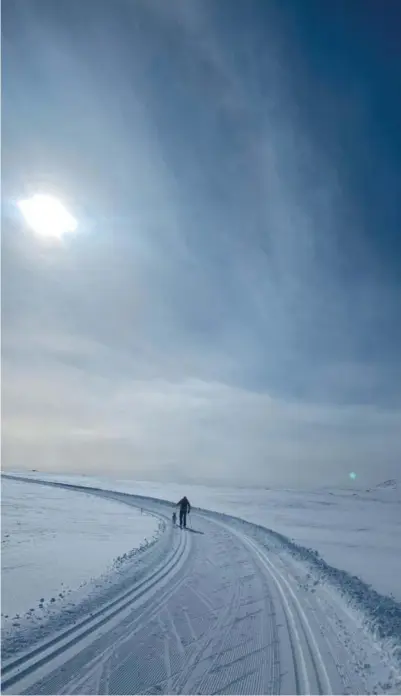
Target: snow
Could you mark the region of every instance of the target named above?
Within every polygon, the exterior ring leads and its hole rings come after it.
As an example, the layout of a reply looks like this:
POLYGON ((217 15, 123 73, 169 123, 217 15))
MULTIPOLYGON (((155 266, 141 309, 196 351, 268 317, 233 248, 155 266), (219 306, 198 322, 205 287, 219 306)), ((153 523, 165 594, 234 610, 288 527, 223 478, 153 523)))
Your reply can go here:
POLYGON ((328 564, 358 577, 382 594, 393 595, 401 601, 401 505, 396 491, 390 489, 370 492, 339 490, 308 492, 286 491, 246 491, 216 496, 216 506, 223 511, 272 529, 290 538, 300 545, 315 549, 328 564))
POLYGON ((92 578, 99 577, 114 566, 117 558, 156 538, 159 527, 158 519, 137 509, 109 500, 66 490, 10 480, 2 479, 2 628, 18 623, 20 618, 30 612, 31 617, 39 620, 50 608, 54 609, 72 592, 89 584, 92 578))
MULTIPOLYGON (((140 513, 129 508, 127 497, 116 492, 112 503, 100 496, 7 480, 3 481, 3 515, 22 551, 14 549, 12 569, 16 588, 25 586, 24 598, 30 591, 30 576, 21 574, 22 563, 44 586, 44 568, 53 579, 65 547, 77 581, 96 574, 95 586, 101 587, 81 602, 79 591, 60 603, 60 612, 32 619, 29 626, 14 619, 3 643, 7 671, 5 694, 19 682, 19 693, 122 693, 155 693, 156 686, 162 693, 262 693, 293 692, 299 688, 304 693, 396 693, 401 683, 401 603, 383 594, 383 587, 397 595, 400 575, 400 502, 398 485, 392 480, 369 490, 282 491, 184 486, 83 477, 42 476, 39 472, 34 477, 175 501, 186 493, 194 506, 192 526, 198 534, 184 533, 169 524, 157 544, 122 565, 113 561, 117 549, 108 557, 94 554, 90 560, 84 556, 93 552, 101 520, 102 545, 115 537, 121 542, 120 553, 127 549, 127 526, 133 513, 139 525, 140 513), (37 538, 47 549, 39 562, 35 550, 37 538), (69 522, 80 517, 81 538, 69 522), (33 664, 20 672, 20 664, 28 656, 33 664), (196 506, 219 511, 197 514, 196 506), (369 588, 367 576, 375 577, 376 586, 369 588)), ((171 514, 171 506, 149 499, 142 504, 154 516, 171 514)), ((55 585, 72 578, 65 564, 55 585)), ((12 548, 8 530, 3 529, 3 546, 12 548)))
MULTIPOLYGON (((382 594, 393 595, 401 601, 401 505, 398 491, 394 489, 378 489, 370 492, 341 490, 307 492, 299 491, 204 489, 189 488, 187 494, 194 505, 220 511, 272 529, 290 538, 300 545, 315 549, 328 564, 359 577, 382 594)), ((164 486, 159 492, 162 497, 175 498, 185 491, 181 488, 170 495, 164 486)), ((137 492, 139 487, 145 496, 154 494, 154 486, 138 485, 133 487, 137 492)))
MULTIPOLYGON (((176 501, 185 494, 193 505, 239 517, 250 522, 264 526, 288 537, 299 545, 316 550, 328 564, 356 576, 382 594, 401 599, 401 491, 395 480, 380 483, 375 488, 364 490, 356 487, 310 491, 261 489, 215 488, 204 486, 173 484, 79 476, 53 476, 48 479, 72 482, 108 489, 176 501)), ((33 476, 43 477, 38 473, 33 476)))

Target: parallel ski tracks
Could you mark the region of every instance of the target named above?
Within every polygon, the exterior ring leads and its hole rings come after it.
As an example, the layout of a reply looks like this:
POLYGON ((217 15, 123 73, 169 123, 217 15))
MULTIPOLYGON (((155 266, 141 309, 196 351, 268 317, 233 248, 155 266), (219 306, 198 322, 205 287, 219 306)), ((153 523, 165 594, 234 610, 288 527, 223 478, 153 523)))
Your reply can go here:
MULTIPOLYGON (((328 646, 330 622, 319 610, 315 616, 299 591, 293 571, 279 554, 271 554, 251 533, 246 533, 233 519, 231 523, 213 513, 198 511, 195 516, 202 528, 210 531, 212 547, 201 540, 209 538, 182 531, 173 536, 176 545, 163 564, 155 568, 148 577, 86 618, 40 645, 2 665, 2 693, 30 693, 32 688, 43 685, 45 694, 54 685, 56 693, 82 693, 82 689, 91 684, 92 693, 118 693, 111 680, 112 671, 128 662, 130 680, 132 676, 129 660, 144 658, 138 651, 136 637, 154 621, 161 623, 166 634, 162 647, 166 668, 166 678, 150 665, 146 671, 146 687, 141 693, 162 693, 163 688, 172 693, 204 693, 245 692, 254 685, 258 693, 334 694, 339 692, 339 683, 345 684, 345 678, 339 674, 333 650, 329 659, 318 623, 319 619, 328 646), (202 630, 191 625, 195 615, 184 606, 174 614, 178 596, 188 587, 211 617, 202 630), (255 613, 258 628, 239 641, 234 625, 244 620, 249 622, 255 613), (74 672, 69 665, 77 666, 76 654, 87 645, 92 645, 92 657, 74 672), (174 622, 177 617, 188 622, 189 640, 183 643, 174 622), (219 579, 217 601, 213 599, 213 585, 208 585, 209 565, 212 569, 211 576, 219 579), (169 635, 174 635, 178 647, 173 656, 169 652, 169 635), (104 635, 116 627, 116 643, 104 635), (238 676, 237 665, 244 661, 243 676, 238 676), (60 666, 67 666, 66 675, 60 678, 60 666), (99 637, 102 644, 101 650, 94 642, 99 637), (255 611, 246 608, 255 603, 255 611), (126 648, 117 654, 123 642, 126 648), (157 604, 150 601, 157 594, 157 604), (252 584, 254 576, 258 578, 256 585, 252 584), (229 546, 236 555, 230 556, 229 546)), ((169 520, 168 504, 132 496, 131 503, 149 509, 154 514, 169 520)), ((92 490, 93 494, 119 499, 119 493, 92 490)), ((139 683, 135 681, 125 693, 138 693, 139 683)))
MULTIPOLYGON (((146 601, 147 595, 154 590, 174 577, 179 571, 188 555, 191 542, 191 537, 187 534, 180 534, 177 546, 162 566, 158 568, 147 577, 135 585, 129 590, 89 616, 33 649, 3 664, 1 670, 1 689, 4 694, 11 687, 22 681, 27 677, 31 677, 41 668, 50 666, 53 661, 68 650, 78 645, 81 641, 95 633, 122 612, 138 601, 146 601)), ((159 514, 161 518, 167 516, 159 514)))
POLYGON ((332 694, 333 690, 328 672, 316 637, 306 614, 300 602, 289 581, 269 558, 266 552, 254 539, 223 522, 217 521, 239 537, 248 548, 252 550, 255 557, 273 581, 278 591, 286 619, 294 665, 294 673, 296 692, 302 694, 332 694))

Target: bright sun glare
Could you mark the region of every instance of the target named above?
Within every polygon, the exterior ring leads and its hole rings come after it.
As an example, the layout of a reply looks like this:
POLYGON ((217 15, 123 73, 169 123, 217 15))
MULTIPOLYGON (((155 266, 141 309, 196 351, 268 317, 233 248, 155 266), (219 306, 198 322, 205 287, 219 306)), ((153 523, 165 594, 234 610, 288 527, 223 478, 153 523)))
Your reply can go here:
POLYGON ((39 236, 43 238, 60 240, 66 233, 70 233, 75 231, 77 227, 77 222, 57 199, 51 196, 42 194, 37 194, 28 199, 19 201, 18 206, 28 226, 39 236))

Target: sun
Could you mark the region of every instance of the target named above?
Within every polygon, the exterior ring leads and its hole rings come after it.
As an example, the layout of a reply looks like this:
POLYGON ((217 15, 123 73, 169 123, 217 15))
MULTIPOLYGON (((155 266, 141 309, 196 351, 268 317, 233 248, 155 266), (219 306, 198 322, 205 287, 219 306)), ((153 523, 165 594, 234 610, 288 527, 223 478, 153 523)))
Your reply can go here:
POLYGON ((77 222, 74 218, 65 208, 59 200, 49 195, 41 194, 37 194, 28 199, 19 201, 18 206, 27 224, 37 236, 45 239, 54 240, 61 240, 65 234, 71 233, 75 231, 77 227, 77 222))

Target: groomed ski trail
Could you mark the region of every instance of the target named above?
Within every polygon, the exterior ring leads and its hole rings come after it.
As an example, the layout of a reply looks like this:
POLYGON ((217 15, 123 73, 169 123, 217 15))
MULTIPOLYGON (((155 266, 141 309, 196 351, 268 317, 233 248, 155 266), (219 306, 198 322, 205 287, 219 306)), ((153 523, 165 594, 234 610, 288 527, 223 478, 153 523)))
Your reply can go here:
MULTIPOLYGON (((2 692, 6 694, 307 694, 384 693, 374 671, 375 662, 383 668, 384 656, 343 603, 326 588, 307 589, 302 576, 306 571, 275 543, 264 545, 249 531, 253 525, 241 525, 240 521, 204 511, 191 513, 191 529, 181 530, 168 525, 166 532, 171 548, 144 578, 77 623, 13 659, 2 661, 2 692)), ((170 521, 172 506, 165 502, 125 494, 60 484, 48 484, 87 492, 141 507, 170 521)))

